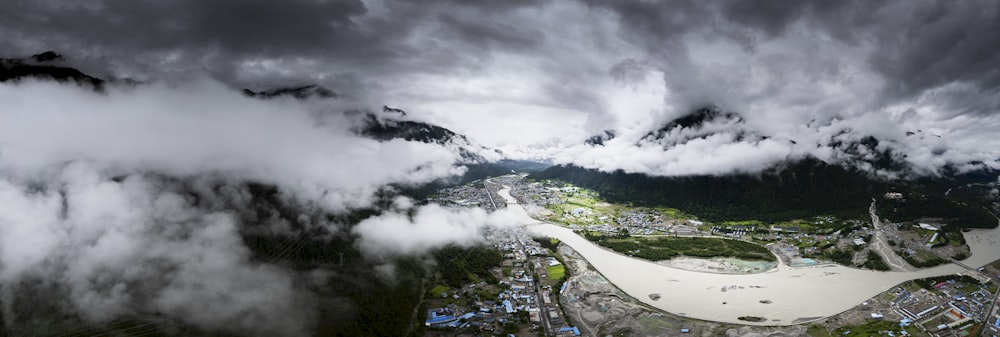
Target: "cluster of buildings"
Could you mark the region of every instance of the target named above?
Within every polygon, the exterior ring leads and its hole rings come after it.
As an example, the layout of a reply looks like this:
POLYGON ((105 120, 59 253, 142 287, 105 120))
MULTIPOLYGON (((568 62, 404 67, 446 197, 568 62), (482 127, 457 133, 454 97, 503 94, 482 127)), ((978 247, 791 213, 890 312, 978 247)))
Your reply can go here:
MULTIPOLYGON (((457 333, 470 333, 474 335, 488 334, 504 336, 521 334, 510 332, 513 326, 517 332, 526 331, 530 334, 550 336, 579 336, 581 332, 564 318, 560 308, 557 280, 548 280, 547 269, 560 263, 548 249, 544 248, 521 228, 495 228, 486 230, 486 237, 501 252, 504 259, 500 266, 491 270, 500 282, 492 286, 483 282, 468 285, 445 294, 446 298, 452 298, 454 303, 430 309, 426 312, 425 325, 435 330, 453 330, 457 333), (494 289, 495 298, 482 298, 483 291, 476 291, 484 288, 494 289)), ((443 190, 428 201, 455 207, 479 207, 490 210, 507 206, 496 193, 502 185, 514 185, 519 178, 505 176, 487 180, 482 183, 475 183, 443 190)))
POLYGON ((616 222, 621 226, 641 228, 663 227, 664 223, 662 216, 653 210, 647 209, 628 209, 620 212, 619 216, 615 218, 616 222))
POLYGON ((496 196, 495 191, 483 187, 482 184, 473 183, 468 185, 459 186, 441 190, 435 195, 429 198, 428 201, 445 206, 458 207, 479 207, 488 210, 492 210, 505 207, 503 199, 496 196))
POLYGON ((519 179, 515 180, 510 180, 508 185, 513 186, 511 195, 523 203, 528 203, 541 206, 554 205, 564 203, 562 197, 563 193, 570 193, 578 191, 576 187, 571 187, 559 186, 553 183, 534 182, 524 183, 519 179))
POLYGON ((491 238, 499 250, 504 252, 505 259, 503 263, 504 268, 509 268, 510 272, 499 281, 509 289, 501 293, 500 297, 508 314, 520 312, 524 312, 532 328, 542 332, 546 335, 567 336, 580 336, 579 330, 571 325, 563 315, 559 301, 559 296, 566 284, 547 274, 550 267, 561 266, 561 262, 546 248, 542 247, 521 229, 504 229, 500 235, 491 238))
MULTIPOLYGON (((994 295, 985 284, 959 282, 954 279, 934 283, 930 290, 923 288, 913 291, 900 287, 894 290, 890 308, 898 317, 902 317, 900 324, 915 324, 923 330, 933 335, 948 335, 973 325, 986 316, 986 311, 990 308, 994 295)), ((883 315, 872 313, 873 318, 880 319, 883 315)))
POLYGON ((720 235, 730 237, 741 238, 746 235, 751 234, 757 232, 757 226, 753 225, 746 226, 742 225, 736 226, 720 226, 711 226, 710 233, 714 235, 720 235))

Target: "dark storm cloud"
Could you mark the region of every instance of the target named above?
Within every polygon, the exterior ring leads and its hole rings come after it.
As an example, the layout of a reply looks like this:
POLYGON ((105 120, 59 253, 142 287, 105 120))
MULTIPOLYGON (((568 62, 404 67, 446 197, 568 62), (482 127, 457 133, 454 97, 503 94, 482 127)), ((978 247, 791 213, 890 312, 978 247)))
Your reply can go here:
POLYGON ((545 37, 543 33, 528 27, 519 27, 485 18, 462 18, 450 13, 441 13, 438 17, 440 23, 446 27, 441 30, 441 38, 469 41, 469 48, 508 48, 523 49, 537 46, 545 37))
MULTIPOLYGON (((984 3, 962 2, 933 3, 926 6, 903 7, 882 13, 887 22, 886 29, 875 31, 877 43, 885 48, 885 52, 875 53, 871 59, 874 68, 893 81, 887 87, 887 93, 904 98, 956 81, 962 81, 978 87, 979 94, 995 96, 1000 85, 1000 34, 996 34, 1000 29, 1000 3, 993 1, 984 3)), ((995 104, 974 111, 978 113, 995 113, 1000 106, 995 104)))
POLYGON ((435 71, 475 64, 458 54, 407 42, 416 25, 427 16, 421 6, 400 6, 385 11, 385 17, 370 16, 368 8, 360 1, 232 1, 120 1, 113 0, 63 3, 19 2, 0 11, 0 30, 9 40, 6 50, 24 55, 51 49, 59 50, 77 62, 92 63, 86 69, 104 75, 121 75, 145 79, 207 71, 217 77, 236 85, 263 88, 270 86, 320 82, 350 96, 361 96, 373 85, 364 78, 374 75, 394 75, 409 67, 435 71))
MULTIPOLYGON (((599 0, 563 1, 265 1, 95 1, 69 3, 20 1, 0 10, 0 33, 9 38, 0 45, 21 56, 47 49, 61 50, 72 60, 108 65, 108 73, 154 79, 166 74, 207 72, 232 85, 262 89, 270 86, 309 83, 325 84, 346 99, 398 106, 499 146, 517 142, 574 143, 602 130, 672 118, 708 103, 741 113, 758 125, 805 123, 810 120, 848 120, 871 113, 887 116, 909 110, 922 119, 911 127, 930 127, 954 116, 993 116, 1000 107, 1000 34, 1000 3, 993 1, 774 1, 621 1, 599 0), (510 130, 490 131, 505 116, 510 119, 538 116, 528 124, 582 125, 582 129, 556 128, 551 137, 508 137, 510 130), (633 104, 628 91, 663 92, 662 104, 633 104), (662 85, 647 83, 652 76, 662 85)), ((785 130, 765 130, 764 134, 792 132, 785 130)))
MULTIPOLYGON (((983 95, 995 93, 1000 86, 1000 34, 993 33, 1000 30, 1000 3, 993 1, 968 1, 964 2, 926 1, 887 2, 881 1, 807 1, 795 2, 768 0, 749 1, 701 2, 672 2, 661 4, 642 1, 587 1, 592 5, 613 10, 623 25, 644 38, 646 45, 659 49, 666 43, 669 48, 681 35, 689 33, 727 36, 738 39, 741 35, 750 34, 749 48, 783 35, 791 26, 798 24, 804 29, 826 34, 850 45, 867 43, 878 48, 866 60, 873 69, 883 75, 887 82, 882 91, 887 100, 910 99, 926 91, 957 81, 973 83, 983 95)), ((998 107, 992 104, 976 111, 994 113, 998 107)))
POLYGON ((89 44, 102 48, 133 50, 185 50, 191 48, 200 51, 215 49, 228 52, 256 55, 288 54, 289 48, 303 54, 322 50, 351 53, 350 49, 328 50, 333 44, 357 42, 361 35, 350 18, 365 14, 366 10, 360 1, 287 1, 276 7, 273 2, 257 1, 178 1, 88 1, 61 3, 33 2, 19 2, 3 11, 4 25, 8 30, 32 34, 33 38, 63 40, 67 43, 89 44))

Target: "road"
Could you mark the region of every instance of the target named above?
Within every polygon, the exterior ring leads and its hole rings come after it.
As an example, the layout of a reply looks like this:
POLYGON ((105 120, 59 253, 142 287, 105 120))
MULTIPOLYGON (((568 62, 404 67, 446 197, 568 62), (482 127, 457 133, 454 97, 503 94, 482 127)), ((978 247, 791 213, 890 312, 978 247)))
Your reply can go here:
POLYGON ((490 200, 494 210, 498 210, 497 204, 496 204, 488 185, 494 183, 488 178, 484 180, 484 188, 490 200))
MULTIPOLYGON (((533 285, 536 296, 536 300, 538 304, 540 319, 543 329, 543 336, 547 336, 554 332, 549 321, 548 311, 549 309, 546 305, 542 304, 542 298, 544 291, 540 286, 540 282, 534 282, 533 285)), ((531 258, 527 258, 525 262, 532 274, 535 275, 535 269, 531 258)), ((518 241, 521 251, 526 251, 524 245, 518 241)), ((558 304, 558 297, 553 300, 558 304)))
MULTIPOLYGON (((547 336, 554 333, 549 320, 549 316, 548 312, 549 308, 545 305, 540 305, 539 308, 540 320, 542 324, 543 328, 543 334, 541 335, 547 336)), ((537 298, 540 303, 543 295, 543 291, 540 287, 538 283, 534 284, 537 298)), ((558 297, 553 300, 558 301, 558 297)))
MULTIPOLYGON (((998 300, 1000 300, 1000 288, 995 293, 993 298, 988 309, 983 312, 983 325, 979 332, 978 337, 987 336, 987 329, 993 332, 997 332, 990 322, 990 318, 994 317, 993 313, 997 306, 998 300)), ((1000 284, 1000 281, 990 276, 990 280, 996 283, 1000 284)), ((997 220, 1000 222, 1000 219, 997 220)))
POLYGON ((884 233, 884 228, 877 214, 876 207, 876 202, 873 198, 869 211, 874 229, 874 237, 871 244, 871 249, 877 252, 890 267, 895 271, 911 271, 915 269, 894 252, 888 243, 884 233))
POLYGON ((990 320, 993 316, 992 314, 996 306, 997 302, 1000 297, 1000 291, 997 291, 994 296, 988 309, 983 312, 984 324, 979 333, 978 336, 987 336, 986 333, 987 330, 993 330, 991 325, 990 320))

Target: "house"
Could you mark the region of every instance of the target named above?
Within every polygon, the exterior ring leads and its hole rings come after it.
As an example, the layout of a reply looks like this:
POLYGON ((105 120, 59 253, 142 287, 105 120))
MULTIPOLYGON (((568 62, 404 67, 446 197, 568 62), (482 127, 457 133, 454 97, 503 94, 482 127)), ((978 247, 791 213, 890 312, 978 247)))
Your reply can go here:
POLYGON ((581 333, 577 327, 573 326, 574 327, 561 327, 559 330, 559 332, 572 332, 574 336, 580 336, 581 333))

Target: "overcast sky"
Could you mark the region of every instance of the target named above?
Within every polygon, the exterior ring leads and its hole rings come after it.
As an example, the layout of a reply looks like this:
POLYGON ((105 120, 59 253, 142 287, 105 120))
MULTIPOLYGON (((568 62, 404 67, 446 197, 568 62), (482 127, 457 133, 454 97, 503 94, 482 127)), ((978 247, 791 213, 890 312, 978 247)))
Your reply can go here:
POLYGON ((560 152, 580 154, 556 160, 605 168, 595 160, 577 158, 605 155, 576 147, 582 140, 607 128, 626 135, 628 145, 611 146, 634 160, 615 168, 670 175, 696 173, 703 168, 725 166, 721 172, 755 170, 716 161, 676 171, 677 161, 650 160, 634 142, 656 125, 710 103, 742 115, 753 130, 768 138, 793 139, 803 147, 724 143, 751 150, 764 167, 772 161, 805 155, 833 158, 816 149, 841 129, 850 129, 858 138, 872 134, 895 144, 931 173, 946 163, 972 160, 996 161, 1000 144, 991 136, 998 128, 1000 97, 1000 5, 995 1, 669 1, 312 1, 193 1, 17 1, 0 9, 0 31, 5 37, 2 50, 22 54, 54 48, 99 74, 146 79, 205 73, 233 86, 260 89, 282 84, 321 83, 350 99, 377 107, 386 104, 406 109, 413 117, 441 124, 515 156, 559 157, 560 152), (905 132, 920 130, 942 137, 931 142, 904 138, 905 132), (948 148, 942 159, 919 151, 929 147, 948 148), (814 120, 812 129, 801 128, 814 120))
MULTIPOLYGON (((917 174, 935 175, 947 168, 1000 167, 1000 1, 571 1, 497 0, 493 1, 181 0, 8 1, 0 4, 0 57, 22 57, 52 49, 66 56, 66 64, 103 78, 133 78, 147 83, 136 86, 113 86, 101 93, 71 85, 34 81, 0 84, 0 266, 0 287, 41 278, 65 288, 69 303, 85 320, 107 321, 128 313, 161 313, 201 327, 264 335, 306 333, 314 315, 302 276, 277 264, 254 262, 239 235, 241 214, 249 193, 241 182, 254 181, 276 186, 284 201, 308 211, 341 213, 373 204, 377 190, 388 184, 418 184, 464 172, 457 153, 446 146, 399 140, 380 142, 353 134, 359 115, 332 113, 354 110, 379 110, 384 105, 405 109, 409 118, 442 125, 515 158, 541 158, 585 167, 672 176, 759 172, 789 160, 811 157, 840 164, 890 149, 917 174), (238 88, 258 90, 316 82, 339 94, 333 100, 260 100, 243 96, 238 88), (709 105, 730 113, 696 128, 666 130, 657 137, 646 137, 669 121, 709 105), (856 142, 869 135, 881 140, 879 147, 848 154, 834 144, 856 142), (583 140, 611 129, 618 136, 600 145, 586 145, 583 140), (190 197, 190 185, 201 186, 197 202, 190 197)), ((506 215, 414 205, 413 200, 397 199, 395 207, 350 229, 367 256, 418 254, 445 244, 475 242, 483 224, 509 225, 506 215)), ((333 232, 345 230, 341 224, 318 221, 311 226, 333 232)), ((287 225, 275 224, 273 231, 288 231, 287 225)))

